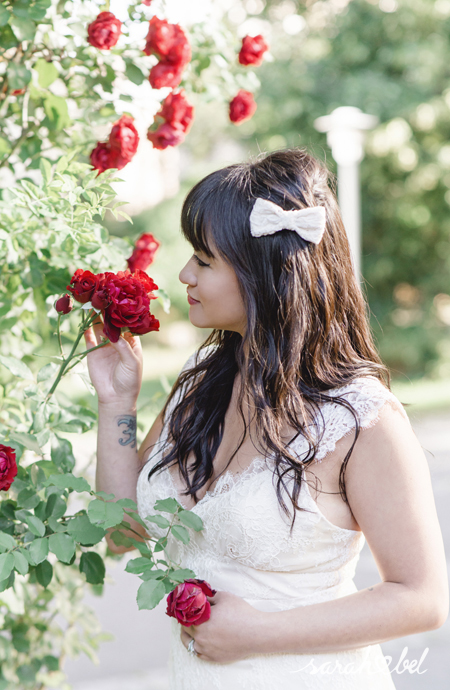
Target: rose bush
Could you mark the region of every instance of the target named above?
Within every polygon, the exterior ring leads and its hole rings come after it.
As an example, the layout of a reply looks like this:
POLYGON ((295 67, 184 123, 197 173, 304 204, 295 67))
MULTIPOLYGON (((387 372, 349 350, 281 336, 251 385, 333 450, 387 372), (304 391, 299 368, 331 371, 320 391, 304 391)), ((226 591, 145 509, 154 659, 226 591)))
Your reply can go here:
POLYGON ((145 271, 153 262, 156 253, 161 244, 158 241, 151 233, 144 233, 136 241, 132 255, 127 259, 128 267, 131 273, 133 273, 138 269, 145 271))
POLYGON ((206 597, 213 597, 216 593, 206 581, 193 578, 187 579, 176 587, 167 597, 167 605, 166 614, 177 619, 180 624, 186 627, 193 625, 199 625, 209 620, 211 612, 211 605, 206 597))

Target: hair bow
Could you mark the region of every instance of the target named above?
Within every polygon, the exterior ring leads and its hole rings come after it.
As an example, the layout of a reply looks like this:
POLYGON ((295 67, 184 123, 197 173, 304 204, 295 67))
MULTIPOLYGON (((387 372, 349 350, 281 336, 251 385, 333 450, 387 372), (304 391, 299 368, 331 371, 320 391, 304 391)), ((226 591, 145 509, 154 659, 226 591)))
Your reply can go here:
POLYGON ((258 237, 264 235, 270 235, 282 230, 290 230, 294 231, 303 239, 318 245, 323 236, 325 228, 326 220, 325 210, 323 206, 310 207, 298 210, 292 210, 286 211, 276 204, 266 199, 257 198, 253 207, 250 217, 251 236, 258 237))

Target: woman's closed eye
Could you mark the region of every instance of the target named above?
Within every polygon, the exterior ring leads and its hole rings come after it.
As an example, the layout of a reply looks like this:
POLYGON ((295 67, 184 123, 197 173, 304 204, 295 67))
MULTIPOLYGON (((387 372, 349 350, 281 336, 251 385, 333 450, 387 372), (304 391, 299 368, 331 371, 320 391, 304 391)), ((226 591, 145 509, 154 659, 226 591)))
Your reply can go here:
POLYGON ((192 257, 200 267, 209 267, 210 265, 210 264, 203 262, 197 255, 193 254, 193 257, 192 257))

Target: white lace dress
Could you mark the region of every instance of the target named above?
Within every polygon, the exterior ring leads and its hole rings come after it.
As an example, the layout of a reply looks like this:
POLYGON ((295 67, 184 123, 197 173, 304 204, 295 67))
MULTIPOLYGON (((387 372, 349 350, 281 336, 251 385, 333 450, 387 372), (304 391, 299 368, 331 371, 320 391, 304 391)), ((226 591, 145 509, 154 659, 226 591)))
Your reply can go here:
MULTIPOLYGON (((321 513, 311 496, 306 482, 302 482, 298 503, 305 511, 298 511, 293 532, 289 534, 290 520, 281 512, 272 480, 273 472, 270 462, 257 457, 245 471, 234 477, 229 471, 220 477, 213 491, 207 492, 192 510, 203 519, 204 529, 198 533, 191 530, 189 545, 185 545, 173 538, 169 539, 166 551, 170 559, 194 571, 197 577, 206 580, 215 590, 225 590, 239 596, 261 611, 279 611, 331 600, 357 591, 353 579, 357 562, 365 540, 363 533, 335 526, 321 513)), ((211 663, 188 654, 180 639, 181 626, 173 618, 170 663, 170 689, 176 690, 396 690, 379 644, 360 649, 322 654, 285 654, 255 655, 244 660, 226 664, 211 663)), ((361 428, 375 424, 382 406, 389 401, 399 404, 377 379, 368 377, 333 392, 345 397, 359 414, 361 428)), ((176 497, 183 505, 183 497, 178 496, 170 470, 157 473, 148 482, 148 470, 160 459, 165 437, 164 429, 159 442, 159 451, 152 453, 152 460, 142 469, 137 486, 137 504, 142 518, 155 512, 153 506, 157 499, 176 497)), ((318 455, 320 460, 335 448, 336 442, 354 429, 354 418, 341 406, 329 402, 323 408, 326 431, 318 455)), ((300 457, 306 450, 300 438, 290 445, 300 457)), ((164 533, 153 523, 148 522, 148 533, 159 538, 164 533)), ((192 366, 192 358, 185 367, 192 366)))

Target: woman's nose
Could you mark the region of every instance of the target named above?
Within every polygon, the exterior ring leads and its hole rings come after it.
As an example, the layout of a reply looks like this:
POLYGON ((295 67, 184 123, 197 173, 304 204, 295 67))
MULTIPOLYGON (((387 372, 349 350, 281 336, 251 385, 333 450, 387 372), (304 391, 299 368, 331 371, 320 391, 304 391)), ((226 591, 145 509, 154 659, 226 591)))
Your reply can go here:
POLYGON ((192 270, 190 265, 192 264, 190 259, 180 272, 179 275, 179 279, 181 283, 193 286, 197 285, 196 284, 196 278, 195 274, 192 270))

